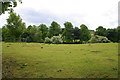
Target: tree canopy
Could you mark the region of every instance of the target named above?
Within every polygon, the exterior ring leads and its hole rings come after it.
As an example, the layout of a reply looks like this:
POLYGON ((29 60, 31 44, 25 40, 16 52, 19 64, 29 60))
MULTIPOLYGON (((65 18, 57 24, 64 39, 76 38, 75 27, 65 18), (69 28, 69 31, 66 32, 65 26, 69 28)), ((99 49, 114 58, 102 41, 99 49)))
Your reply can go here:
POLYGON ((53 21, 51 24, 50 28, 49 29, 49 35, 50 37, 54 36, 58 36, 59 35, 61 31, 61 27, 60 26, 57 22, 53 21))
POLYGON ((10 15, 8 19, 7 18, 7 22, 6 26, 9 31, 10 35, 16 39, 16 40, 20 40, 19 39, 26 27, 25 28, 25 23, 23 22, 22 21, 21 17, 12 11, 8 13, 10 14, 10 15))
POLYGON ((4 14, 6 12, 4 11, 9 11, 11 7, 12 8, 13 8, 17 6, 17 1, 21 2, 22 4, 22 0, 11 0, 7 1, 7 2, 3 0, 4 1, 0 1, 0 9, 3 9, 1 10, 0 11, 0 15, 4 14))
POLYGON ((81 28, 80 31, 80 41, 83 41, 81 42, 85 41, 85 42, 89 40, 91 37, 90 31, 88 29, 86 25, 83 24, 79 27, 81 28))
POLYGON ((65 28, 63 34, 63 41, 67 43, 72 43, 73 41, 73 26, 71 22, 65 22, 64 24, 65 28))
POLYGON ((98 43, 100 39, 103 42, 108 39, 109 39, 108 42, 112 41, 113 42, 118 42, 120 39, 120 26, 116 27, 118 28, 111 29, 107 29, 102 26, 98 26, 98 28, 96 28, 96 31, 92 30, 89 30, 87 26, 84 24, 80 25, 80 28, 76 27, 73 26, 71 22, 65 22, 64 24, 64 28, 60 26, 57 22, 53 21, 49 27, 48 27, 44 24, 40 24, 39 26, 33 25, 29 25, 27 28, 24 22, 22 20, 20 16, 15 13, 14 13, 13 9, 10 9, 9 16, 7 20, 7 24, 6 25, 2 27, 2 41, 11 42, 15 41, 15 42, 19 41, 26 42, 35 42, 44 43, 42 42, 51 43, 84 43, 89 42, 90 39, 95 40, 99 40, 97 41, 98 43), (99 38, 94 36, 100 36, 99 38), (89 33, 92 32, 94 32, 93 33, 89 33), (102 39, 103 37, 104 39, 104 40, 102 39), (93 38, 90 37, 92 36, 93 38), (95 32, 95 35, 94 33, 95 32))
POLYGON ((95 35, 104 36, 106 36, 106 28, 103 28, 103 26, 99 26, 96 30, 95 35))
POLYGON ((41 31, 42 35, 42 38, 44 41, 46 37, 49 37, 47 36, 48 32, 48 27, 44 24, 40 24, 38 27, 38 31, 41 31))

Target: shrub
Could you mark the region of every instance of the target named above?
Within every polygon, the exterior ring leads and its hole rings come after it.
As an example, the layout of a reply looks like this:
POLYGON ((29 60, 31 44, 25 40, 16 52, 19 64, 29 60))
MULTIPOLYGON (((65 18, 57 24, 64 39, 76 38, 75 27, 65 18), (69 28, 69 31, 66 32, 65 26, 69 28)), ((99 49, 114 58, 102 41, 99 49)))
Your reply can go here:
POLYGON ((90 39, 89 42, 92 43, 107 43, 111 41, 109 40, 107 40, 109 39, 103 36, 100 36, 96 35, 90 39))
POLYGON ((47 37, 45 39, 45 43, 51 43, 51 39, 47 37))
POLYGON ((59 44, 63 43, 63 41, 60 36, 53 36, 51 39, 52 43, 55 44, 59 44))

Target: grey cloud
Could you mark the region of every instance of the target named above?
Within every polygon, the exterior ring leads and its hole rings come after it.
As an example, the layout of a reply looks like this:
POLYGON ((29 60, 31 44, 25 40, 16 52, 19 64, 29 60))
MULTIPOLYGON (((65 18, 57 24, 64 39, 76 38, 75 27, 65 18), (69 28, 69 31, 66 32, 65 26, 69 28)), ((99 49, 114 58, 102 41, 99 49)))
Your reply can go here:
POLYGON ((64 22, 69 21, 74 24, 72 25, 74 26, 78 26, 79 28, 80 24, 76 22, 73 18, 75 17, 79 17, 81 19, 80 22, 83 22, 83 15, 78 14, 74 14, 62 15, 63 16, 53 14, 49 12, 36 11, 33 9, 23 9, 15 12, 19 13, 23 20, 29 23, 35 23, 33 24, 38 25, 42 23, 46 24, 48 27, 50 25, 52 21, 54 21, 58 22, 61 26, 62 28, 64 23, 64 22))
POLYGON ((48 26, 51 22, 51 21, 59 19, 54 15, 49 13, 39 12, 36 11, 31 9, 23 9, 21 13, 20 11, 20 14, 24 14, 22 16, 24 20, 30 23, 38 24, 43 23, 47 24, 48 26))

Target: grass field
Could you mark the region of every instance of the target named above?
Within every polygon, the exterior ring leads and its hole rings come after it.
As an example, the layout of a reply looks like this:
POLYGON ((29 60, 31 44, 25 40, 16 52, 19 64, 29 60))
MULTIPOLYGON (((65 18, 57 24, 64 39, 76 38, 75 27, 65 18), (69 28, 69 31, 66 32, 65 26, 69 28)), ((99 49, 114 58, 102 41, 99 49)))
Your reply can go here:
POLYGON ((54 44, 50 44, 30 43, 3 43, 2 46, 2 59, 3 67, 3 78, 7 77, 10 78, 54 78, 117 78, 118 74, 118 44, 116 43, 109 43, 103 44, 105 43, 91 44, 58 44, 60 45, 54 44))

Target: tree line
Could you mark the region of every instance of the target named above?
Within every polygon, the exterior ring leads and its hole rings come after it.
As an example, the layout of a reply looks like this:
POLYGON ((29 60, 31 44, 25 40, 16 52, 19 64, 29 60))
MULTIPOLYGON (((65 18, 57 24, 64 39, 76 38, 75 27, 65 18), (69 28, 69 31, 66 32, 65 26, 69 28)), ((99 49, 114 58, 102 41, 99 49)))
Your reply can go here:
POLYGON ((61 39, 63 43, 82 43, 87 42, 95 35, 103 36, 107 38, 111 41, 114 42, 118 42, 120 39, 120 26, 116 27, 118 28, 111 29, 107 29, 101 26, 100 26, 95 30, 97 31, 91 30, 89 30, 87 26, 84 24, 80 25, 80 28, 76 27, 73 26, 71 22, 65 22, 64 24, 64 28, 60 28, 62 27, 56 22, 54 20, 48 28, 45 24, 40 24, 39 26, 33 25, 29 25, 26 29, 26 26, 24 22, 22 20, 20 16, 21 15, 18 15, 11 9, 9 13, 9 18, 5 21, 7 21, 7 25, 6 23, 2 28, 2 41, 9 42, 20 42, 18 41, 25 42, 37 42, 41 43, 45 42, 46 38, 49 39, 47 38, 52 38, 54 40, 59 38, 54 36, 59 36, 61 39), (91 34, 92 33, 94 34, 91 34))

